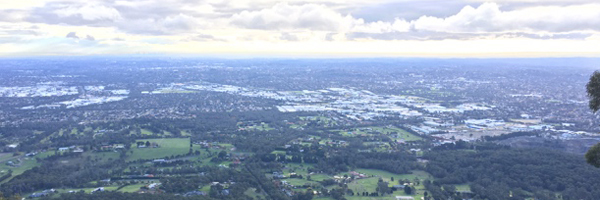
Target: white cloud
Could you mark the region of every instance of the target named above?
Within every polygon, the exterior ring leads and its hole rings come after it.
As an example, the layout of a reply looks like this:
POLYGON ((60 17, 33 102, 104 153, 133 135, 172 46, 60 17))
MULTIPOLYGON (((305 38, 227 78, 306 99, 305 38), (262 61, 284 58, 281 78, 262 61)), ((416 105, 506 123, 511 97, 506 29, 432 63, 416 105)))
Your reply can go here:
POLYGON ((360 19, 360 23, 356 24, 351 30, 353 32, 376 33, 399 32, 406 32, 410 30, 411 28, 411 23, 406 21, 407 20, 399 19, 395 19, 394 22, 384 22, 380 21, 369 23, 364 23, 362 19, 360 19))
POLYGON ((459 13, 446 18, 440 18, 423 16, 416 20, 411 22, 416 30, 423 30, 440 32, 471 33, 498 32, 559 32, 600 30, 600 4, 568 6, 563 7, 555 6, 533 7, 510 11, 502 11, 497 3, 485 3, 476 8, 469 6, 464 7, 459 13))
POLYGON ((350 34, 355 38, 363 35, 373 39, 378 39, 377 34, 385 34, 384 38, 388 39, 397 38, 426 40, 430 38, 441 39, 461 39, 489 37, 505 37, 508 32, 515 36, 543 39, 552 39, 555 34, 559 38, 567 38, 564 33, 576 33, 574 39, 590 35, 589 31, 600 31, 600 4, 573 5, 567 6, 545 6, 527 7, 515 10, 502 10, 500 5, 493 3, 484 3, 477 7, 466 6, 456 14, 444 18, 424 15, 415 20, 409 21, 397 18, 392 21, 384 21, 366 22, 360 18, 356 18, 350 15, 345 15, 325 5, 315 4, 292 5, 285 3, 279 3, 271 7, 253 11, 243 11, 232 16, 230 22, 234 25, 242 28, 253 29, 284 31, 300 30, 317 31, 326 31, 350 34), (462 35, 451 35, 458 32, 462 35), (400 35, 394 37, 393 32, 400 35))
MULTIPOLYGON (((57 43, 68 42, 95 43, 105 45, 126 45, 137 46, 145 50, 150 46, 164 48, 169 47, 176 52, 178 44, 190 48, 209 48, 203 45, 211 44, 213 48, 230 48, 234 52, 242 42, 250 52, 256 46, 268 44, 281 45, 281 49, 288 49, 287 43, 307 47, 298 51, 308 51, 322 43, 341 50, 356 48, 360 52, 364 44, 371 43, 382 44, 381 48, 393 42, 419 42, 434 41, 447 44, 457 41, 467 43, 471 41, 526 40, 536 41, 560 44, 571 42, 590 48, 589 44, 581 41, 600 41, 600 3, 582 0, 552 0, 553 3, 535 1, 491 0, 498 3, 484 3, 480 0, 462 0, 457 2, 436 4, 431 1, 409 0, 396 1, 382 0, 363 1, 355 0, 295 0, 284 1, 264 0, 248 1, 226 0, 171 0, 166 2, 158 0, 22 0, 36 3, 29 6, 25 3, 12 3, 9 7, 0 6, 0 25, 6 25, 5 29, 0 26, 0 36, 4 42, 16 37, 23 43, 29 41, 38 43, 49 37, 61 38, 52 41, 57 43), (79 39, 63 38, 70 31, 79 34, 79 39), (32 30, 26 29, 33 24, 41 29, 32 30), (376 7, 357 12, 359 8, 376 7), (22 24, 24 28, 15 28, 15 24, 22 24)), ((448 51, 452 51, 453 45, 448 45, 448 51)), ((475 50, 481 46, 473 45, 475 50)))
POLYGON ((231 17, 231 23, 240 27, 254 29, 280 30, 297 29, 304 29, 324 31, 337 31, 347 29, 357 20, 348 15, 345 16, 323 5, 311 4, 306 4, 298 6, 285 3, 278 3, 272 7, 256 11, 243 11, 231 17))
POLYGON ((93 5, 87 4, 82 6, 76 5, 71 5, 52 11, 58 16, 64 18, 74 16, 78 16, 85 20, 89 21, 104 20, 108 20, 112 21, 120 19, 121 17, 120 13, 114 8, 101 5, 93 5))
POLYGON ((276 30, 299 30, 322 31, 349 32, 360 32, 377 33, 397 31, 408 31, 410 28, 410 23, 401 19, 397 19, 393 22, 386 22, 380 21, 367 23, 362 19, 354 17, 350 15, 344 15, 332 9, 325 5, 317 4, 290 5, 286 3, 278 3, 272 7, 254 11, 243 11, 231 17, 231 24, 244 28, 253 29, 276 30))

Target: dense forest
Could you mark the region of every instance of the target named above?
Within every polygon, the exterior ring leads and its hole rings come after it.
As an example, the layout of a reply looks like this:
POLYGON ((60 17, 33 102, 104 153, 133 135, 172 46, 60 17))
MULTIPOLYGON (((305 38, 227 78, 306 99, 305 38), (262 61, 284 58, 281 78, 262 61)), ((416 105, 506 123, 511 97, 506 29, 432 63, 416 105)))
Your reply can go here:
POLYGON ((549 149, 520 149, 499 148, 491 150, 480 150, 476 151, 463 149, 431 151, 423 157, 429 160, 426 170, 436 178, 427 188, 435 199, 446 199, 450 197, 464 195, 450 192, 440 188, 452 184, 469 184, 475 199, 523 199, 533 196, 539 199, 593 199, 600 196, 600 185, 594 177, 600 177, 600 171, 585 163, 584 158, 549 149))

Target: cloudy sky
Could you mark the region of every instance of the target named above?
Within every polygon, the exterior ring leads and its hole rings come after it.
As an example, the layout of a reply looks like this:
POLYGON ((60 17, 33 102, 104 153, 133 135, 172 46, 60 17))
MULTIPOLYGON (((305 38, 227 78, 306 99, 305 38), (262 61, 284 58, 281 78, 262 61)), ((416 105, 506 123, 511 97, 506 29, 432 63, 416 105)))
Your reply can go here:
POLYGON ((373 57, 382 56, 427 57, 543 57, 600 56, 600 3, 596 0, 498 0, 494 1, 462 0, 296 0, 285 1, 263 0, 105 0, 6 0, 0 4, 0 56, 77 55, 166 54, 225 56, 298 56, 321 57, 373 57))

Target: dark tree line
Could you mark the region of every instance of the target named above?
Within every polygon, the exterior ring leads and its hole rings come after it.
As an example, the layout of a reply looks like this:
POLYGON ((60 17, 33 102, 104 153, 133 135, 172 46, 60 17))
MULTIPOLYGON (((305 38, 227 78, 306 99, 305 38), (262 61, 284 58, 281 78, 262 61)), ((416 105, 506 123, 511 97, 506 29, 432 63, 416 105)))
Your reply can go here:
MULTIPOLYGON (((437 150, 426 154, 425 158, 431 160, 425 169, 437 179, 428 187, 433 188, 451 184, 462 184, 469 183, 472 191, 478 199, 522 199, 532 197, 543 199, 558 199, 553 195, 547 195, 553 193, 561 193, 564 200, 576 199, 591 199, 600 196, 600 180, 591 177, 600 177, 600 172, 589 165, 585 165, 585 161, 581 158, 573 155, 548 149, 516 149, 499 148, 491 150, 468 151, 462 150, 437 150)), ((429 189, 433 197, 445 199, 452 194, 445 194, 434 189, 429 189)))

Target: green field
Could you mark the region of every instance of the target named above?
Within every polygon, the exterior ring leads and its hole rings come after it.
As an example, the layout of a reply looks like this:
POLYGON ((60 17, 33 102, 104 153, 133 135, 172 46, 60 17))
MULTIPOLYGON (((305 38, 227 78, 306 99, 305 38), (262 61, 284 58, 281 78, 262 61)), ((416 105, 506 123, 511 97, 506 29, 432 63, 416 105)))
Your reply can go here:
POLYGON ((285 151, 277 150, 273 151, 272 150, 271 154, 279 154, 284 155, 287 153, 285 151))
POLYGON ((132 185, 128 185, 118 190, 118 191, 123 192, 131 192, 129 193, 137 192, 142 187, 146 185, 147 184, 134 184, 132 185))
POLYGON ((5 162, 11 159, 13 158, 11 157, 13 157, 11 153, 0 153, 0 162, 5 162))
POLYGON ((264 195, 256 192, 256 188, 249 188, 243 193, 246 195, 254 199, 260 199, 264 198, 264 195))
MULTIPOLYGON (((421 182, 426 179, 430 179, 431 175, 423 171, 412 171, 412 174, 396 174, 381 170, 367 169, 357 169, 353 171, 364 174, 369 178, 358 179, 348 184, 348 188, 353 190, 355 192, 375 192, 377 187, 377 183, 381 177, 384 181, 388 182, 388 186, 397 185, 399 180, 407 179, 412 183, 417 177, 421 182), (394 181, 390 181, 393 176, 394 181)), ((422 184, 414 186, 417 191, 415 195, 407 195, 402 191, 396 191, 391 195, 380 197, 351 196, 347 195, 346 198, 349 199, 363 200, 378 199, 388 199, 392 200, 395 199, 395 196, 412 196, 416 199, 420 199, 422 197, 425 190, 422 184)), ((349 175, 349 173, 343 173, 338 176, 342 176, 345 174, 349 175)))
POLYGON ((182 130, 180 134, 182 135, 180 136, 191 136, 191 133, 190 132, 186 130, 182 130))
MULTIPOLYGON (((70 188, 56 189, 57 194, 52 195, 55 197, 59 194, 62 193, 67 193, 70 191, 78 192, 83 190, 86 193, 90 193, 94 190, 98 188, 96 187, 92 188, 70 188)), ((107 191, 116 191, 118 188, 118 186, 106 186, 102 188, 106 189, 104 190, 107 191)), ((38 193, 43 191, 41 190, 39 191, 38 191, 26 194, 25 196, 28 196, 32 194, 33 193, 38 193)), ((118 190, 121 191, 123 190, 118 190)), ((139 190, 139 187, 138 188, 139 190)))
POLYGON ((148 141, 152 143, 152 142, 156 142, 161 148, 137 148, 136 144, 132 144, 131 149, 126 160, 131 161, 141 159, 153 159, 162 158, 170 156, 181 155, 187 154, 189 152, 190 144, 190 138, 165 138, 163 139, 153 139, 137 140, 137 142, 144 142, 148 141))
MULTIPOLYGON (((98 188, 96 187, 92 188, 84 188, 66 189, 58 189, 56 190, 60 193, 68 193, 69 191, 73 191, 77 192, 81 190, 82 190, 86 193, 90 193, 94 190, 98 188)), ((106 186, 102 188, 106 189, 104 190, 107 191, 116 191, 118 187, 119 186, 106 186)))
POLYGON ((141 129, 141 134, 144 135, 153 135, 153 132, 149 130, 145 129, 141 129))
MULTIPOLYGON (((41 165, 36 160, 36 158, 44 158, 51 155, 55 155, 55 151, 45 151, 33 157, 20 156, 16 157, 12 157, 12 154, 0 154, 0 161, 4 161, 0 166, 0 172, 6 172, 9 170, 13 170, 12 177, 3 181, 3 182, 7 182, 13 177, 19 175, 32 168, 41 165), (6 161, 12 161, 17 163, 15 167, 6 165, 6 161)), ((119 158, 119 153, 115 152, 93 152, 89 151, 82 154, 81 158, 89 157, 93 160, 105 161, 117 159, 119 158)), ((83 161, 83 159, 65 159, 63 161, 75 164, 76 163, 83 161)), ((88 188, 89 192, 95 188, 88 188)), ((110 189, 110 187, 106 189, 110 189)))
POLYGON ((209 192, 210 190, 210 185, 206 185, 202 187, 198 190, 200 191, 209 192))
POLYGON ((115 152, 85 152, 83 156, 92 156, 93 158, 97 158, 103 161, 114 160, 118 159, 119 157, 119 153, 115 152))
POLYGON ((312 174, 314 175, 310 175, 311 179, 311 180, 316 181, 324 181, 322 180, 333 178, 329 176, 324 174, 312 174))
POLYGON ((49 150, 44 152, 39 153, 34 157, 39 158, 43 159, 49 156, 55 155, 56 153, 56 151, 49 150))
POLYGON ((422 140, 422 138, 418 136, 412 134, 400 128, 393 127, 367 127, 350 129, 338 130, 333 130, 334 132, 338 132, 340 135, 348 137, 363 136, 370 136, 382 134, 385 135, 389 135, 390 139, 395 140, 413 141, 422 140))
POLYGON ((305 179, 291 178, 287 178, 289 179, 282 180, 294 186, 302 186, 306 184, 307 185, 319 185, 321 184, 315 181, 309 181, 305 179))
POLYGON ((2 163, 0 163, 0 172, 8 172, 8 170, 13 170, 12 177, 7 179, 2 182, 3 183, 8 181, 14 177, 23 173, 28 170, 32 168, 41 165, 34 158, 28 157, 20 157, 21 161, 16 166, 16 167, 9 166, 5 164, 8 160, 9 161, 17 162, 17 157, 13 157, 9 154, 12 157, 4 158, 5 157, 1 158, 7 160, 2 163))
POLYGON ((471 192, 471 190, 469 184, 462 184, 458 185, 453 185, 456 187, 456 191, 467 192, 471 192))

